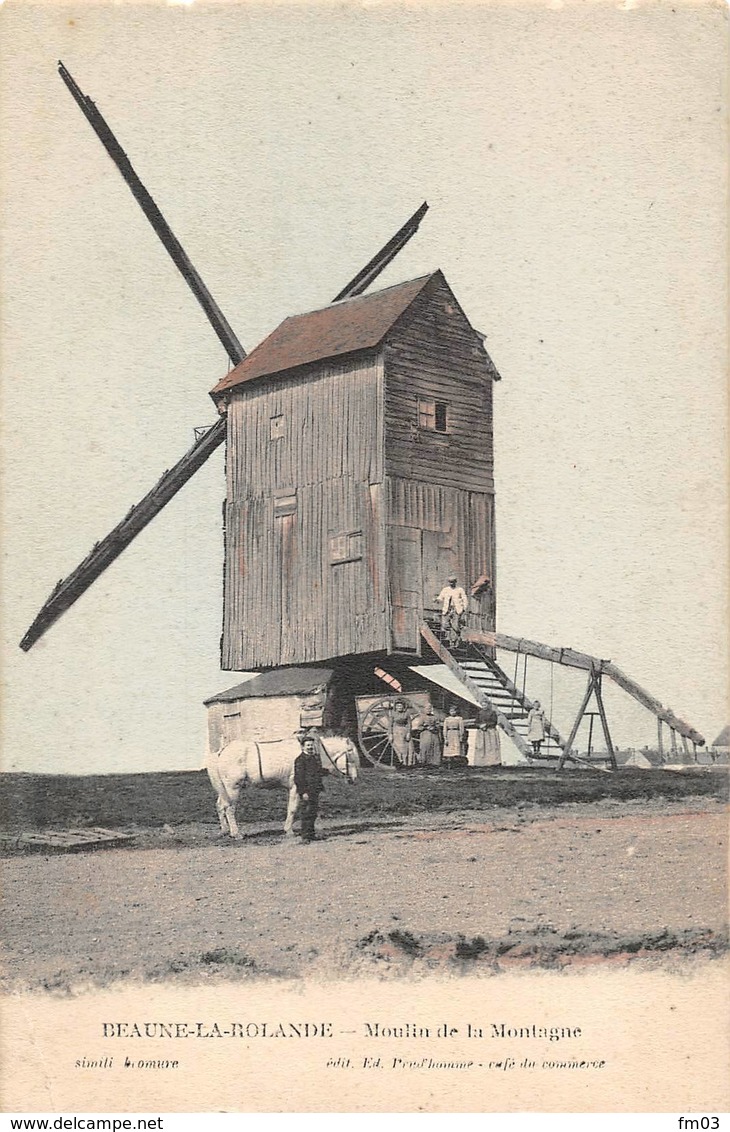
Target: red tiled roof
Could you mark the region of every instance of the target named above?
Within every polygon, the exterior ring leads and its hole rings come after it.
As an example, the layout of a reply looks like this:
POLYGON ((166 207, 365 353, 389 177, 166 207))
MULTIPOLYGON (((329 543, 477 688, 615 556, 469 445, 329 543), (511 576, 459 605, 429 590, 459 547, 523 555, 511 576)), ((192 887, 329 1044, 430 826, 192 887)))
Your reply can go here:
POLYGON ((341 301, 319 310, 287 318, 210 392, 213 397, 251 380, 321 360, 375 347, 430 281, 442 273, 437 272, 370 294, 341 301))

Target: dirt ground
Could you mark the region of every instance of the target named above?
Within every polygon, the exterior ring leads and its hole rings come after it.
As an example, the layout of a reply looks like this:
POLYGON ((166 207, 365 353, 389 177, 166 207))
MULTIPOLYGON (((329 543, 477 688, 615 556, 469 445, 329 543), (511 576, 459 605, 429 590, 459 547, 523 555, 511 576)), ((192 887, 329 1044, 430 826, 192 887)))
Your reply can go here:
POLYGON ((313 975, 395 975, 467 970, 489 974, 518 963, 555 965, 645 955, 662 962, 689 952, 713 956, 725 948, 727 925, 727 810, 719 799, 689 796, 681 801, 605 799, 592 805, 571 804, 518 812, 513 808, 321 821, 322 840, 310 845, 285 839, 270 825, 248 825, 244 842, 224 841, 213 825, 169 827, 136 847, 63 855, 18 855, 4 860, 4 984, 7 989, 77 990, 122 979, 183 980, 313 975))

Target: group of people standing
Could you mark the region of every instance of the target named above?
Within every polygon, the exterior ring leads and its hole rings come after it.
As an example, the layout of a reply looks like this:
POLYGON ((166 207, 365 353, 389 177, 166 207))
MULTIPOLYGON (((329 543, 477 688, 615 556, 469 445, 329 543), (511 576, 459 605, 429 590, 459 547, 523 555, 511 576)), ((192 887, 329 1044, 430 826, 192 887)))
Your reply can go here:
POLYGON ((467 720, 460 714, 458 706, 453 703, 445 717, 437 714, 431 703, 419 714, 412 716, 405 701, 397 699, 393 705, 390 723, 390 741, 397 761, 402 767, 454 765, 454 761, 465 762, 471 745, 471 763, 478 766, 495 765, 500 764, 500 750, 496 716, 482 709, 475 720, 467 720))

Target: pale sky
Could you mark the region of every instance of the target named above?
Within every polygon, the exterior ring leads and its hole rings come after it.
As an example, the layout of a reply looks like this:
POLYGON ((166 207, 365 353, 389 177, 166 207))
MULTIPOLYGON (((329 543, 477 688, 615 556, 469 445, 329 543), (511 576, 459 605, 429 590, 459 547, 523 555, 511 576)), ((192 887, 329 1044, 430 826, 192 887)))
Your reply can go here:
MULTIPOLYGON (((220 671, 222 452, 217 453, 154 523, 27 655, 16 644, 55 584, 193 442, 193 427, 215 419, 207 392, 227 370, 226 358, 206 320, 55 71, 59 57, 98 105, 245 346, 251 350, 285 315, 325 304, 425 198, 431 206, 419 233, 380 279, 384 286, 441 268, 502 374, 495 396, 499 629, 610 658, 711 740, 727 721, 727 437, 725 223, 726 166, 726 13, 722 5, 413 5, 32 6, 7 0, 1 10, 2 261, 4 769, 71 773, 195 768, 201 764, 205 731, 204 699, 241 679, 220 671)), ((656 721, 621 695, 609 696, 614 739, 623 745, 655 741, 656 721)), ((558 725, 567 731, 585 679, 554 673, 558 725)))

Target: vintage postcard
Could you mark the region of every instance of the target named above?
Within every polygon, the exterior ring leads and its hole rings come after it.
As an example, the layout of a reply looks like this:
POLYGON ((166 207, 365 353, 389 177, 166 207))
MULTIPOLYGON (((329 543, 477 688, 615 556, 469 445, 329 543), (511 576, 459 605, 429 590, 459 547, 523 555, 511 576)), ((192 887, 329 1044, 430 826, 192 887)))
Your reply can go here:
POLYGON ((727 12, 720 3, 616 3, 29 3, 5 0, 1 24, 3 524, 2 876, 4 880, 1 1103, 4 1112, 722 1112, 728 1108, 727 801, 730 714, 727 659, 727 12))

